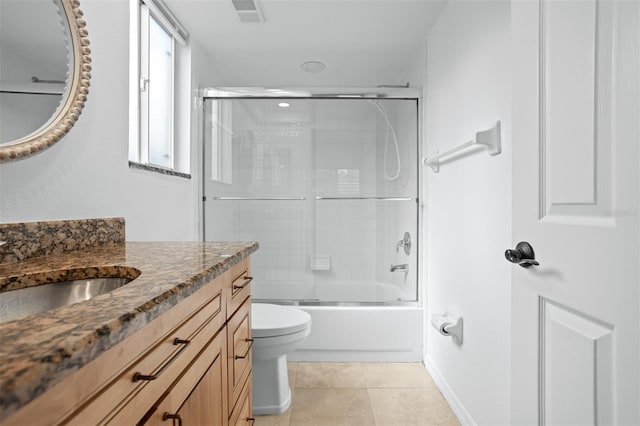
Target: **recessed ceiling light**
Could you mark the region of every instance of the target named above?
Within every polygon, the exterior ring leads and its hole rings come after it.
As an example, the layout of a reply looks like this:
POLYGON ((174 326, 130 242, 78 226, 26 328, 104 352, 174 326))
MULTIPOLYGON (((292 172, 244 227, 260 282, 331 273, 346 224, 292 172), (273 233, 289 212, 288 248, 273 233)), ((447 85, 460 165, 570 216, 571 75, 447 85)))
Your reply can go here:
POLYGON ((303 63, 302 63, 300 67, 305 71, 311 73, 318 73, 323 71, 326 69, 326 65, 324 63, 317 61, 308 61, 303 63))
POLYGON ((290 104, 285 102, 282 102, 278 103, 278 106, 284 108, 286 108, 290 106, 290 104))

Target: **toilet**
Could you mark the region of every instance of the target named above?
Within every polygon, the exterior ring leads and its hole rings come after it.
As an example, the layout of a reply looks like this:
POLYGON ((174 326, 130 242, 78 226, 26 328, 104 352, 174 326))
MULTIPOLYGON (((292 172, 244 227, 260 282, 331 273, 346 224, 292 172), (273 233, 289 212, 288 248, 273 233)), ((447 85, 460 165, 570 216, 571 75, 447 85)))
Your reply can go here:
POLYGON ((253 346, 252 356, 253 378, 253 390, 252 394, 254 415, 279 414, 287 410, 291 402, 291 391, 289 385, 286 355, 294 350, 310 334, 311 326, 311 316, 303 310, 287 306, 258 303, 251 303, 251 315, 253 346))

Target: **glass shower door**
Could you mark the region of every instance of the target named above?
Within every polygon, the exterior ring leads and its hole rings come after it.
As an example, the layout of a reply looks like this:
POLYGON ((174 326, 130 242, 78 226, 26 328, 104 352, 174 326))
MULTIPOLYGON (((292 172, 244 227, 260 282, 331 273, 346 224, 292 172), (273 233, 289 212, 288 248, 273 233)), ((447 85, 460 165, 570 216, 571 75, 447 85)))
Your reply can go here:
POLYGON ((253 294, 256 299, 313 303, 392 303, 417 300, 417 246, 406 251, 398 245, 405 233, 417 236, 417 166, 418 160, 417 127, 417 101, 404 99, 249 99, 205 99, 204 193, 205 240, 258 240, 262 247, 252 258, 254 281, 253 294), (283 102, 289 103, 289 107, 277 106, 283 102))
POLYGON ((204 241, 225 240, 259 240, 260 248, 252 257, 252 268, 255 278, 252 290, 253 299, 305 300, 314 298, 312 277, 307 274, 306 262, 308 250, 306 237, 311 226, 308 213, 308 165, 304 163, 310 158, 308 150, 309 130, 285 126, 270 116, 265 104, 257 100, 208 99, 205 103, 204 188, 206 200, 204 206, 204 241))

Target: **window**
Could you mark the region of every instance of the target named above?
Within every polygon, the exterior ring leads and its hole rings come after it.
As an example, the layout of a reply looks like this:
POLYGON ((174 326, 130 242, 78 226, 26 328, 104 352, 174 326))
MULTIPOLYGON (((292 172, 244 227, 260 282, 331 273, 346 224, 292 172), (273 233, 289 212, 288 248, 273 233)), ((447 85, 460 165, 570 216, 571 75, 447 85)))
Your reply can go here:
POLYGON ((132 122, 129 157, 135 163, 171 171, 188 172, 188 161, 178 161, 180 151, 177 146, 177 139, 186 139, 185 143, 189 143, 189 138, 176 138, 176 100, 177 96, 176 71, 180 48, 186 44, 187 33, 164 3, 160 0, 132 0, 132 23, 136 30, 131 32, 136 36, 135 45, 131 47, 136 53, 131 55, 132 64, 131 71, 132 75, 131 108, 130 118, 132 122))
POLYGON ((141 8, 141 15, 140 86, 140 130, 141 154, 142 162, 173 169, 173 131, 174 65, 174 39, 149 12, 148 7, 143 4, 141 8))

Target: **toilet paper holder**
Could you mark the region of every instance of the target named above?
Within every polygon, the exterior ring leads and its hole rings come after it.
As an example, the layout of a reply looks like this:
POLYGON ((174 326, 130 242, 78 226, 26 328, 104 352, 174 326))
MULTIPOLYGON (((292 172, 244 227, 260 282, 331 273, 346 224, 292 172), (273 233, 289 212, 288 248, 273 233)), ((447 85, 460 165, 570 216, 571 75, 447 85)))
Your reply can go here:
POLYGON ((432 326, 443 336, 452 337, 457 344, 461 345, 463 341, 463 320, 462 316, 453 315, 449 313, 442 315, 432 315, 431 322, 432 326))

